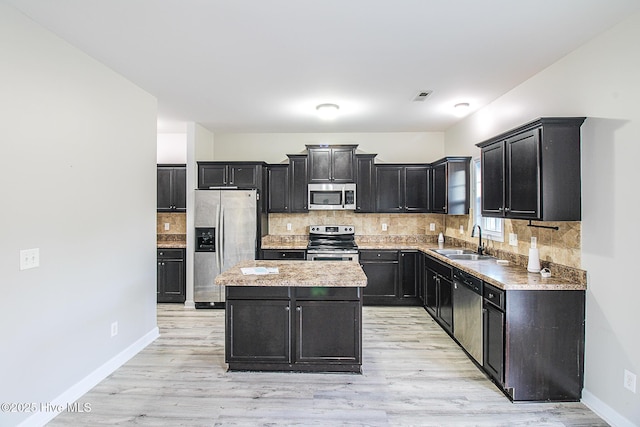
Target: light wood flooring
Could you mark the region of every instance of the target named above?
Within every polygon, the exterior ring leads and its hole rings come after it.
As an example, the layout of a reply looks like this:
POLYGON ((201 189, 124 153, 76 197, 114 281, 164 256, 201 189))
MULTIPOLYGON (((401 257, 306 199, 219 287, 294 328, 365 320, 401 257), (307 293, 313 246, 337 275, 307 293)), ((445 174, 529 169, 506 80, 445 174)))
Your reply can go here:
POLYGON ((187 310, 180 304, 160 304, 158 310, 159 338, 80 399, 78 403, 91 403, 90 413, 63 413, 50 422, 49 426, 92 426, 115 425, 170 426, 274 426, 278 425, 351 426, 607 426, 605 422, 580 403, 537 403, 513 404, 494 386, 457 345, 431 318, 421 307, 365 307, 363 315, 363 374, 261 373, 227 372, 224 360, 224 310, 187 310))

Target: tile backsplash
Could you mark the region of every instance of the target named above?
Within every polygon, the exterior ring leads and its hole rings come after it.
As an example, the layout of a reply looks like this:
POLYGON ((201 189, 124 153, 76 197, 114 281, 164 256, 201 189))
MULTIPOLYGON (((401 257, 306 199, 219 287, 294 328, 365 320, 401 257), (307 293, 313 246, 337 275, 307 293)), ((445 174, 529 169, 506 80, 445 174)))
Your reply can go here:
POLYGON ((159 213, 157 215, 157 239, 159 242, 166 241, 186 241, 186 213, 159 213), (169 230, 165 230, 165 224, 169 223, 169 230))
MULTIPOLYGON (((441 231, 452 244, 477 247, 477 237, 470 237, 473 221, 473 215, 409 214, 362 214, 349 211, 317 211, 301 214, 269 214, 269 234, 280 236, 307 236, 309 225, 346 224, 355 226, 357 236, 409 236, 414 235, 437 236, 441 231), (434 224, 435 231, 430 230, 430 224, 434 224), (387 230, 383 231, 383 224, 387 224, 387 230), (289 223, 291 230, 286 229, 289 223), (462 225, 463 233, 459 233, 462 225)), ((544 226, 558 226, 559 230, 553 230, 529 227, 526 220, 504 220, 504 242, 488 240, 483 235, 483 240, 488 252, 494 255, 502 256, 526 262, 532 236, 537 238, 537 244, 543 266, 552 264, 577 269, 581 269, 581 222, 544 222, 544 226), (518 246, 509 245, 509 233, 517 234, 518 246)))

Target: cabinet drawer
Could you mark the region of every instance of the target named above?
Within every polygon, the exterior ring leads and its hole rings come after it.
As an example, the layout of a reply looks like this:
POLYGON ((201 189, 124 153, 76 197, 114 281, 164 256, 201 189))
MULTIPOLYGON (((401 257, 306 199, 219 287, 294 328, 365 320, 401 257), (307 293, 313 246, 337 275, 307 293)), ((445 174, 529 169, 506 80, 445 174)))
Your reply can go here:
POLYGON ((296 287, 294 292, 296 299, 301 300, 355 300, 359 300, 361 295, 361 288, 357 287, 296 287))
POLYGON ((429 256, 425 256, 425 263, 426 267, 443 276, 450 279, 452 278, 452 267, 442 263, 429 256))
POLYGON ((279 259, 288 260, 305 260, 305 250, 263 250, 263 255, 262 259, 267 260, 275 260, 279 259))
POLYGON ((289 287, 271 286, 226 286, 226 299, 289 299, 289 287))
POLYGON ((374 250, 368 250, 364 251, 360 251, 359 257, 360 261, 398 261, 398 251, 388 250, 382 250, 378 251, 374 250))
POLYGON ((177 248, 165 248, 161 249, 157 249, 157 256, 158 258, 167 259, 183 259, 184 257, 184 253, 183 249, 177 248))
POLYGON ((504 291, 486 283, 484 283, 483 295, 485 300, 486 301, 499 308, 504 311, 505 309, 505 291, 504 291))

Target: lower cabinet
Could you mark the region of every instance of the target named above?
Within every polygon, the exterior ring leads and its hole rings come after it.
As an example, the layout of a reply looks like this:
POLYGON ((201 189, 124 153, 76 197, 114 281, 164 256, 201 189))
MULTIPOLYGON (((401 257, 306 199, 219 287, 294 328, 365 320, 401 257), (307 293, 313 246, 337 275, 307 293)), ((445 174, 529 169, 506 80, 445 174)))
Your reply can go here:
POLYGON ((359 262, 368 279, 367 287, 364 288, 364 305, 421 305, 419 297, 419 290, 422 286, 422 265, 423 255, 420 251, 379 250, 359 250, 359 262))
POLYGON ((584 346, 585 292, 578 290, 511 290, 503 291, 485 284, 484 315, 484 369, 499 387, 514 401, 580 401, 583 384, 584 360, 584 346), (495 304, 496 298, 490 298, 489 293, 502 295, 502 304, 495 304))
POLYGON ((362 360, 362 296, 360 288, 296 287, 237 287, 227 286, 226 291, 226 331, 225 354, 230 370, 337 372, 360 372, 362 360))
POLYGON ((172 248, 168 249, 157 249, 157 302, 185 302, 186 297, 185 288, 185 250, 180 248, 172 248))
POLYGON ((449 334, 453 334, 453 294, 452 267, 440 262, 429 256, 425 256, 425 278, 424 307, 432 316, 449 334))

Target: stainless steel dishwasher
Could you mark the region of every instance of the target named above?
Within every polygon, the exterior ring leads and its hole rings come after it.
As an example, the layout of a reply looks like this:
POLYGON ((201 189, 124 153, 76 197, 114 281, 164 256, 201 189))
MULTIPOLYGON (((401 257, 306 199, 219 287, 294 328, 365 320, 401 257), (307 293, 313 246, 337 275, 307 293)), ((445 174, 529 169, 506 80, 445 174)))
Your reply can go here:
POLYGON ((482 280, 454 267, 453 275, 454 283, 453 298, 454 336, 465 350, 481 365, 483 364, 483 313, 482 280))

